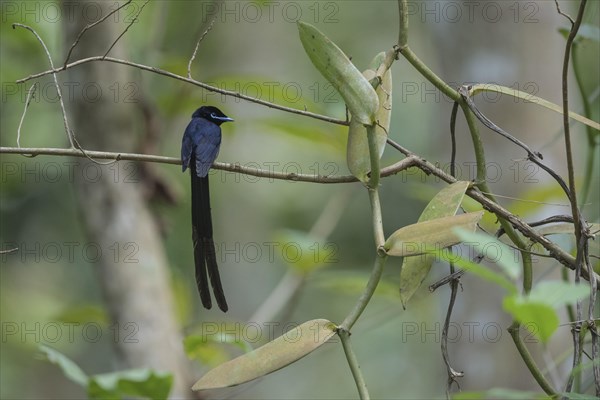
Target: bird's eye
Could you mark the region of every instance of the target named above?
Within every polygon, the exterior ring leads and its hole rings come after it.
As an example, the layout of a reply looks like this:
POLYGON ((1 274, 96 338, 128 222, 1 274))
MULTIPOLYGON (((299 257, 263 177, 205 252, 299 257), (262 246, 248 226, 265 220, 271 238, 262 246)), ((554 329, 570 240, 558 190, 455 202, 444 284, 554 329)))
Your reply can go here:
POLYGON ((211 118, 215 119, 219 119, 219 117, 213 113, 210 114, 211 118))

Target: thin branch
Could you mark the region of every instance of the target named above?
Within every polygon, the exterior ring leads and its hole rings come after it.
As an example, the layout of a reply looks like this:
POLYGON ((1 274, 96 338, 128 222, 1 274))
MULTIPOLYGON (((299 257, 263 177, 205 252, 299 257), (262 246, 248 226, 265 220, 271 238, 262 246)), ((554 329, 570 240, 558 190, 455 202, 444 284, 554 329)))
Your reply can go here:
POLYGON ((558 0, 554 0, 557 10, 558 14, 562 15, 563 16, 567 19, 568 19, 572 26, 575 22, 574 21, 570 16, 562 11, 559 4, 558 0))
POLYGON ((10 249, 0 250, 0 254, 5 255, 3 254, 8 254, 16 252, 20 249, 16 248, 12 248, 10 249))
MULTIPOLYGON (((497 203, 489 199, 476 188, 468 188, 466 194, 479 203, 487 210, 505 219, 524 235, 534 242, 543 246, 549 253, 553 257, 563 265, 573 270, 575 269, 575 260, 573 256, 566 252, 559 246, 542 235, 521 219, 497 203)), ((331 184, 340 183, 358 182, 354 176, 322 176, 295 174, 285 174, 256 168, 244 167, 238 164, 233 164, 216 162, 212 167, 215 169, 273 179, 331 184)), ((387 142, 394 148, 404 154, 406 158, 388 167, 382 169, 381 176, 385 177, 393 175, 410 167, 417 167, 425 173, 434 175, 447 183, 453 183, 458 181, 443 170, 407 149, 388 137, 387 142)), ((99 159, 125 160, 151 162, 180 165, 182 161, 178 158, 140 154, 87 151, 90 156, 99 159)), ((0 153, 5 153, 38 156, 36 155, 70 156, 84 157, 78 149, 50 148, 30 148, 0 147, 0 153)), ((589 273, 585 268, 581 273, 585 279, 589 279, 589 273)))
MULTIPOLYGON (((79 148, 32 148, 0 147, 0 153, 36 156, 40 155, 63 156, 86 157, 91 157, 95 159, 106 159, 118 161, 123 160, 145 162, 151 162, 176 165, 181 165, 181 158, 131 153, 118 153, 86 150, 84 154, 79 148)), ((212 169, 220 170, 258 177, 281 180, 327 184, 348 183, 358 182, 357 178, 351 175, 342 175, 338 176, 290 173, 283 173, 270 170, 243 166, 237 163, 230 163, 214 162, 212 169)), ((408 157, 400 161, 382 169, 381 174, 382 177, 388 177, 396 174, 409 168, 417 165, 417 159, 412 157, 408 157)))
MULTIPOLYGON (((458 384, 457 378, 464 377, 464 372, 455 370, 452 366, 448 352, 448 333, 452 312, 455 304, 459 283, 459 279, 457 278, 450 281, 451 292, 442 333, 441 348, 442 355, 447 371, 448 378, 447 383, 447 398, 450 398, 450 390, 453 383, 458 384)), ((454 273, 454 265, 450 264, 451 273, 454 273)))
MULTIPOLYGON (((560 247, 538 232, 518 217, 494 201, 488 198, 476 188, 469 188, 466 192, 467 195, 479 203, 487 210, 506 220, 520 232, 532 241, 541 245, 560 263, 573 270, 575 269, 575 258, 560 247)), ((431 174, 450 184, 458 181, 447 173, 430 162, 415 154, 401 145, 388 138, 388 143, 393 147, 404 154, 408 157, 416 157, 416 166, 427 174, 431 174)), ((582 270, 585 279, 589 279, 587 270, 582 270)), ((595 274, 596 278, 599 275, 595 274)))
POLYGON ((16 83, 23 83, 33 79, 52 74, 87 63, 100 61, 109 62, 125 65, 165 76, 191 84, 212 92, 244 100, 274 109, 307 117, 339 125, 348 126, 349 121, 334 118, 315 113, 284 106, 242 94, 238 92, 226 90, 203 83, 162 69, 112 57, 94 56, 78 60, 58 69, 53 68, 49 70, 30 75, 22 79, 16 81, 16 83))
POLYGON ((60 87, 58 83, 57 76, 57 71, 54 66, 51 56, 47 47, 42 39, 34 29, 27 25, 17 23, 12 24, 13 29, 20 27, 30 31, 35 36, 42 46, 47 56, 51 69, 51 73, 53 77, 62 112, 65 131, 71 147, 74 147, 73 139, 71 133, 69 126, 65 108, 60 87))
POLYGON ((551 175, 554 179, 561 187, 570 201, 574 195, 563 179, 554 170, 542 163, 542 155, 538 152, 533 151, 524 143, 498 126, 481 112, 474 103, 469 94, 469 86, 463 86, 458 90, 466 105, 483 124, 491 130, 499 134, 523 149, 527 152, 527 159, 535 164, 551 175))
POLYGON ((146 0, 141 6, 138 11, 135 15, 132 20, 122 33, 119 35, 111 45, 104 55, 105 59, 109 53, 120 39, 130 28, 137 20, 139 15, 140 15, 145 6, 149 3, 150 0, 146 0))
POLYGON ((100 162, 96 160, 88 154, 88 152, 81 146, 76 137, 73 137, 75 145, 75 148, 81 152, 83 156, 93 163, 99 165, 111 165, 116 163, 120 160, 116 159, 106 162, 100 162))
POLYGON ((23 124, 26 113, 30 104, 32 98, 34 98, 36 89, 38 84, 36 81, 30 88, 27 95, 26 101, 22 115, 17 129, 17 139, 16 141, 19 148, 21 147, 20 142, 22 124, 23 124))
POLYGON ((197 54, 198 49, 200 44, 205 37, 211 30, 217 18, 217 13, 214 13, 214 14, 206 30, 202 33, 200 37, 196 43, 196 45, 192 55, 188 63, 187 72, 187 77, 191 79, 192 79, 191 72, 191 67, 194 60, 197 54))
MULTIPOLYGON (((577 243, 575 284, 579 283, 584 261, 588 267, 587 271, 593 271, 589 262, 587 243, 588 241, 585 225, 578 207, 575 178, 575 172, 568 113, 569 108, 568 89, 568 79, 569 63, 573 43, 582 22, 587 0, 581 0, 575 21, 561 12, 557 1, 556 5, 559 13, 566 16, 570 20, 572 25, 566 42, 563 62, 562 79, 563 120, 569 189, 571 193, 570 201, 572 214, 574 219, 576 243, 577 243)), ((598 338, 595 334, 595 326, 593 326, 592 339, 592 358, 594 377, 596 388, 596 395, 600 397, 600 368, 595 362, 598 357, 598 338)), ((572 328, 574 346, 573 369, 577 369, 581 361, 581 352, 579 348, 579 333, 581 329, 581 324, 577 324, 572 328)), ((590 295, 590 301, 595 298, 596 280, 594 274, 590 278, 590 286, 593 291, 590 295)), ((576 311, 576 320, 582 320, 582 303, 578 300, 576 311)), ((572 387, 574 374, 571 374, 564 391, 570 392, 572 387)), ((589 319, 593 320, 594 303, 589 305, 589 319)))
POLYGON ((63 64, 63 70, 67 68, 67 64, 74 49, 77 45, 85 32, 95 26, 101 23, 118 11, 132 2, 132 0, 128 0, 127 2, 115 9, 99 20, 93 23, 87 25, 81 30, 76 39, 70 48, 63 64))

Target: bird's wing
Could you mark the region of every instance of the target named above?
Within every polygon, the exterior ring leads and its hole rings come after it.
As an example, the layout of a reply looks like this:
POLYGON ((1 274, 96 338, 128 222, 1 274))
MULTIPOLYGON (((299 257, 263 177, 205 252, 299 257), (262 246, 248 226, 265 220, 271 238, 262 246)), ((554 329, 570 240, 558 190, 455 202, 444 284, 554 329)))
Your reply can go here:
POLYGON ((202 177, 207 176, 209 170, 218 155, 221 142, 221 130, 219 126, 209 121, 202 119, 198 119, 198 122, 195 126, 195 134, 192 136, 194 140, 194 150, 196 161, 196 168, 197 176, 202 177))
POLYGON ((181 153, 182 169, 183 173, 189 166, 190 161, 194 146, 193 138, 194 126, 194 121, 192 120, 188 125, 186 129, 182 139, 181 153))

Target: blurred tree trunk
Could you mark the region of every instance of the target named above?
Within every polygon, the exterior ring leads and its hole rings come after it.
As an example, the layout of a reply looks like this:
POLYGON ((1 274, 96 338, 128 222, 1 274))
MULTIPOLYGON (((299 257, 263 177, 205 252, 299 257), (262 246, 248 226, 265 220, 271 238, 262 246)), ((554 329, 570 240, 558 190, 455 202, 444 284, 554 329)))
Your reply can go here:
MULTIPOLYGON (((177 398, 191 398, 188 362, 183 352, 182 337, 174 317, 173 302, 167 261, 156 224, 149 211, 139 183, 131 182, 130 170, 122 163, 109 166, 101 166, 88 159, 76 159, 80 169, 77 173, 76 187, 83 225, 88 234, 88 239, 102 251, 102 258, 95 264, 99 281, 112 321, 121 330, 116 345, 120 368, 149 368, 174 373, 174 385, 171 395, 177 398)), ((135 149, 135 121, 141 118, 134 99, 128 97, 127 84, 134 84, 130 67, 104 62, 85 64, 68 71, 69 84, 76 88, 67 111, 71 117, 71 124, 77 139, 83 148, 112 151, 130 152, 135 149)), ((124 20, 126 13, 122 11, 86 32, 72 54, 71 61, 88 56, 104 54, 112 43, 125 29, 129 21, 124 20)), ((65 54, 81 30, 88 24, 107 14, 117 6, 115 2, 70 1, 62 4, 73 18, 66 18, 64 46, 65 54), (99 17, 94 15, 100 10, 99 17)), ((110 55, 119 58, 129 58, 126 49, 126 34, 111 51, 110 55)))

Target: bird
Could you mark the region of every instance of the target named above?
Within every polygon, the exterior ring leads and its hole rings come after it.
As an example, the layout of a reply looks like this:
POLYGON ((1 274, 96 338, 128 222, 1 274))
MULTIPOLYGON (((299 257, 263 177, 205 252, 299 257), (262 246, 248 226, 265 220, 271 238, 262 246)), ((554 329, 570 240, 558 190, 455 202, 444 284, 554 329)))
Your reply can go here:
POLYGON ((213 236, 208 173, 218 155, 221 142, 221 124, 233 120, 216 107, 212 106, 201 106, 192 115, 191 120, 185 130, 182 140, 181 154, 182 172, 189 168, 191 177, 192 219, 192 237, 194 257, 196 282, 202 304, 207 310, 212 308, 212 300, 208 285, 209 279, 218 306, 224 312, 229 310, 220 279, 213 236))

